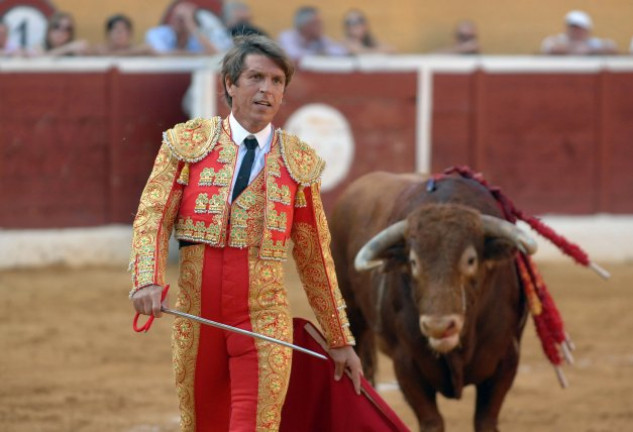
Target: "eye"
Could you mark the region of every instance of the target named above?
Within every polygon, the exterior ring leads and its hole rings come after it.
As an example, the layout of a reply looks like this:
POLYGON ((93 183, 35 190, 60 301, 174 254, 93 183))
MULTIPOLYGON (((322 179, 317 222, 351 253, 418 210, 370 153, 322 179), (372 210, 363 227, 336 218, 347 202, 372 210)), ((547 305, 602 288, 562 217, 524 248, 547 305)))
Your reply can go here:
POLYGON ((468 258, 467 263, 468 266, 473 266, 476 262, 476 257, 472 256, 468 258))

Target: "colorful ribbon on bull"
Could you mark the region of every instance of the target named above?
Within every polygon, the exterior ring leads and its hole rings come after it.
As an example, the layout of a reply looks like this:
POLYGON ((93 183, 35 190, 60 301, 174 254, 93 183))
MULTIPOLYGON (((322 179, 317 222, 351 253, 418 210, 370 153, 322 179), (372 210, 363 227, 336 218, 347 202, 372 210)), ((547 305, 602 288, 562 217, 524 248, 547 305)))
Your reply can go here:
MULTIPOLYGON (((573 363, 571 352, 574 348, 569 335, 565 332, 563 323, 560 313, 543 280, 535 264, 529 256, 519 252, 516 259, 516 264, 534 323, 545 354, 554 367, 560 384, 564 389, 568 384, 561 367, 564 358, 569 364, 573 363)), ((507 220, 515 224, 518 219, 526 222, 531 228, 550 241, 560 250, 579 264, 593 269, 605 278, 609 274, 591 261, 586 252, 577 245, 572 243, 534 216, 528 216, 514 206, 512 201, 502 193, 499 187, 489 185, 481 173, 474 172, 467 166, 457 166, 446 169, 442 175, 435 178, 456 174, 462 177, 476 181, 488 189, 497 202, 507 220)))

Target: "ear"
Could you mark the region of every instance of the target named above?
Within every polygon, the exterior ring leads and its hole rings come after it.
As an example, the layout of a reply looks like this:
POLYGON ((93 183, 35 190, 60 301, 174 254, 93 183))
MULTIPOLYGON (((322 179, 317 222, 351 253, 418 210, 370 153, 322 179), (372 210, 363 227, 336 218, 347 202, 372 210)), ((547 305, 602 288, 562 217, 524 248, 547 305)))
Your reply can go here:
POLYGON ((517 249, 513 242, 512 242, 506 238, 500 237, 485 237, 484 244, 484 250, 483 255, 484 261, 493 262, 503 261, 513 257, 517 249))
POLYGON ((229 96, 233 97, 234 95, 234 88, 233 90, 234 85, 231 81, 230 77, 227 75, 225 78, 225 88, 226 88, 229 95, 229 96))

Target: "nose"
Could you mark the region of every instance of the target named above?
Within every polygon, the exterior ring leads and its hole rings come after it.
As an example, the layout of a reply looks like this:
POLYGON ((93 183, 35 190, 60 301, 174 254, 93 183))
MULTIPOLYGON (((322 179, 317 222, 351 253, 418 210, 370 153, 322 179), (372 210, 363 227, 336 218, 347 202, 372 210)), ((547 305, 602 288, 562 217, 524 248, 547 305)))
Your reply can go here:
POLYGON ((459 333, 463 326, 463 318, 457 314, 451 314, 449 315, 422 315, 420 318, 420 329, 425 336, 438 339, 449 337, 459 333))
POLYGON ((260 88, 259 91, 263 93, 268 93, 272 85, 272 83, 271 79, 268 78, 266 79, 261 80, 260 88))

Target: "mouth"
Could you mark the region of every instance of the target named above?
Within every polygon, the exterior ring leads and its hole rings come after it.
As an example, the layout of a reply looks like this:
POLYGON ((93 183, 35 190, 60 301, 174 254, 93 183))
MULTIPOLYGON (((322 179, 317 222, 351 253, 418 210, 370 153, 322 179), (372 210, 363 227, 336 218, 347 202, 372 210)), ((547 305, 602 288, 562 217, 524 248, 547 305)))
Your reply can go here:
POLYGON ((456 333, 449 336, 439 338, 435 338, 431 337, 428 338, 430 346, 433 350, 442 354, 445 354, 456 348, 459 344, 459 335, 460 334, 456 333))
POLYGON ((272 107, 272 104, 270 102, 263 100, 261 101, 255 101, 254 104, 259 106, 268 107, 266 108, 272 107))

